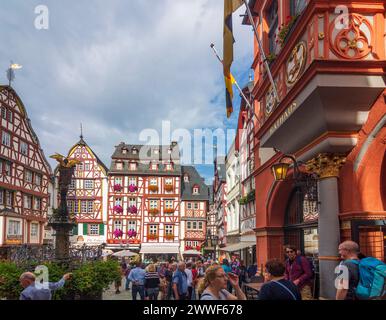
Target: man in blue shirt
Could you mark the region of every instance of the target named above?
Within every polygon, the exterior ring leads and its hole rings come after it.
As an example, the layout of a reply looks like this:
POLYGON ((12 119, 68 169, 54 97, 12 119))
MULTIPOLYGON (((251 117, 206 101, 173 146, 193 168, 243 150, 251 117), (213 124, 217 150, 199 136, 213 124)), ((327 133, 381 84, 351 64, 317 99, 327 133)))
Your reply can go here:
POLYGON ((185 271, 186 266, 184 262, 179 262, 178 264, 178 268, 175 273, 174 272, 172 283, 173 281, 173 289, 175 300, 186 300, 188 295, 187 296, 188 290, 187 275, 185 271))
POLYGON ((136 268, 132 269, 129 275, 128 280, 132 282, 132 298, 133 300, 137 300, 137 294, 138 292, 142 300, 144 300, 145 296, 144 288, 145 272, 146 274, 145 269, 141 268, 141 263, 138 262, 136 265, 136 268))
POLYGON ((24 289, 20 295, 20 300, 51 300, 52 296, 52 291, 60 288, 64 286, 66 280, 70 278, 72 274, 70 273, 65 274, 61 280, 55 283, 48 283, 48 287, 45 283, 41 284, 40 283, 36 284, 36 278, 34 274, 30 272, 25 272, 20 276, 19 280, 21 285, 24 289))

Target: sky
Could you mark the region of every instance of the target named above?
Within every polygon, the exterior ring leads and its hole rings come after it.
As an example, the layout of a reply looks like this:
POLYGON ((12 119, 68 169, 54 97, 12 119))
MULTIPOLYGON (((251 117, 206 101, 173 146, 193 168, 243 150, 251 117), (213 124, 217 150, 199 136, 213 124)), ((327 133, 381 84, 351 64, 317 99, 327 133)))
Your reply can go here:
MULTIPOLYGON (((66 155, 71 147, 79 140, 81 122, 84 139, 104 163, 109 167, 115 146, 122 142, 129 143, 147 143, 139 140, 149 129, 161 133, 162 121, 170 121, 171 131, 182 129, 191 132, 195 129, 236 129, 240 100, 235 87, 234 112, 230 120, 225 117, 225 92, 221 66, 209 46, 213 41, 222 58, 223 10, 223 0, 69 0, 65 1, 49 0, 3 0, 0 13, 1 29, 0 65, 4 69, 0 83, 7 84, 6 71, 11 60, 22 65, 22 69, 16 71, 16 78, 12 85, 22 100, 46 157, 57 152, 66 155), (45 5, 48 10, 48 29, 36 29, 35 22, 42 22, 40 12, 34 13, 37 5, 45 5)), ((243 7, 232 15, 235 41, 232 71, 240 86, 245 86, 248 81, 253 54, 253 35, 251 27, 242 25, 240 15, 245 12, 243 7)), ((209 184, 213 177, 213 165, 196 165, 196 167, 209 184)), ((49 159, 51 166, 55 167, 55 160, 49 159)), ((226 150, 219 150, 219 154, 225 154, 226 150)), ((212 143, 207 141, 207 147, 211 148, 212 143)))

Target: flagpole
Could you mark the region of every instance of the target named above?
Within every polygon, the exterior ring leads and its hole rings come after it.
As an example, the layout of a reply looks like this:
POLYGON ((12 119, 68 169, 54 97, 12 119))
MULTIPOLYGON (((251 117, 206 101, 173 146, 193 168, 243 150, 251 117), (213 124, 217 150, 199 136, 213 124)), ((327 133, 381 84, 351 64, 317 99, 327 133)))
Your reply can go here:
POLYGON ((253 27, 254 33, 258 43, 259 47, 263 60, 263 62, 273 89, 276 101, 279 103, 280 101, 275 83, 271 72, 269 66, 265 53, 263 49, 263 46, 259 37, 258 31, 254 22, 252 14, 248 4, 247 0, 243 0, 246 7, 246 9, 248 16, 250 22, 253 27))
MULTIPOLYGON (((234 83, 236 86, 242 97, 246 103, 247 105, 251 110, 251 111, 260 125, 261 126, 262 124, 260 120, 256 114, 255 111, 250 102, 247 98, 236 80, 237 79, 234 79, 234 83)), ((214 44, 212 43, 210 46, 212 49, 215 55, 220 62, 222 64, 223 64, 223 60, 220 57, 216 49, 214 44)))

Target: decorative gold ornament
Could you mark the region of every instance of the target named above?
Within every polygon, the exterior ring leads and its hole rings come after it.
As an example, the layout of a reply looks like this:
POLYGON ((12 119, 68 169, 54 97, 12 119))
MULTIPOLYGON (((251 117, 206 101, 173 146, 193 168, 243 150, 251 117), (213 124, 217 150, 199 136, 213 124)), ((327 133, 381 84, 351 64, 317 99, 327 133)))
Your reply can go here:
POLYGON ((274 93, 273 87, 271 86, 268 91, 266 95, 265 102, 265 112, 266 116, 269 116, 277 105, 277 100, 274 93))
POLYGON ((321 180, 322 179, 332 177, 339 177, 339 172, 341 168, 346 162, 346 156, 342 155, 332 154, 323 153, 310 160, 306 164, 306 168, 307 172, 317 174, 321 180))
POLYGON ((307 51, 306 42, 302 41, 295 46, 287 62, 286 67, 286 82, 288 86, 291 86, 295 84, 302 74, 304 70, 306 63, 307 51))
POLYGON ((320 32, 318 35, 318 39, 320 40, 324 40, 325 39, 325 35, 324 32, 320 32))

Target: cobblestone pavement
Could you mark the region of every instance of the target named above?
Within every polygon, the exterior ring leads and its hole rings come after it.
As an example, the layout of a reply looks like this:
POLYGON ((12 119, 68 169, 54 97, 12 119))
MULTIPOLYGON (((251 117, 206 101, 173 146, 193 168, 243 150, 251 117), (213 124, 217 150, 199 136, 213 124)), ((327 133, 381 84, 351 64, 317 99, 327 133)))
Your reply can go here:
POLYGON ((120 288, 120 294, 116 294, 115 291, 115 286, 113 282, 110 288, 103 293, 103 300, 132 300, 131 288, 130 290, 125 290, 125 278, 122 278, 122 284, 120 288))

